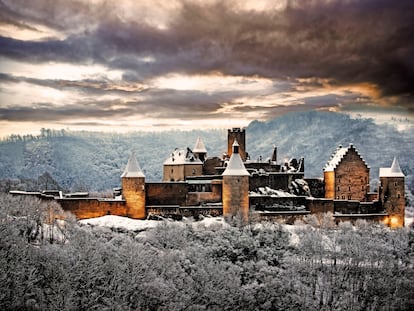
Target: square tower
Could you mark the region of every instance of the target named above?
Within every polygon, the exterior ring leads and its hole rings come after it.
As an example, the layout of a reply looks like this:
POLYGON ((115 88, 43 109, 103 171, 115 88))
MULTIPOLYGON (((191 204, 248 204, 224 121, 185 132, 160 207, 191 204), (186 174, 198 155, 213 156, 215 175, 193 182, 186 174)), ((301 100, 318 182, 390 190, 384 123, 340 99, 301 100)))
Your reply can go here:
POLYGON ((239 128, 231 128, 233 129, 228 129, 228 146, 227 153, 230 158, 233 153, 233 145, 236 140, 239 146, 239 154, 243 162, 245 162, 248 157, 248 155, 246 151, 246 142, 245 129, 239 128))

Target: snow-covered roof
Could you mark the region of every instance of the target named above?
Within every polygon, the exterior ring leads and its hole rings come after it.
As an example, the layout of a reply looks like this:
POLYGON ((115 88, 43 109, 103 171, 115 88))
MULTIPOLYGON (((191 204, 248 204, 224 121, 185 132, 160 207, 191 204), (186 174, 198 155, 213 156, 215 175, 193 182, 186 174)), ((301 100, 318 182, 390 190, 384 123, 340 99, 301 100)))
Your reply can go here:
POLYGON ((207 151, 205 147, 204 143, 201 137, 198 137, 195 145, 193 149, 193 152, 196 153, 207 153, 207 151))
POLYGON ((127 165, 121 177, 145 177, 144 173, 143 173, 137 160, 134 152, 132 152, 127 164, 127 165))
POLYGON ((281 197, 296 197, 296 195, 290 193, 282 190, 276 190, 266 186, 264 187, 260 187, 255 190, 256 191, 251 191, 249 192, 249 196, 262 196, 281 197))
POLYGON ((185 149, 175 149, 171 154, 169 158, 165 160, 164 165, 173 165, 192 164, 202 164, 202 161, 196 158, 193 152, 190 148, 185 149))
POLYGON ((390 168, 380 168, 380 172, 379 173, 380 177, 404 177, 404 175, 402 171, 401 170, 398 160, 394 157, 394 159, 390 168))
POLYGON ((228 163, 226 168, 222 175, 223 176, 248 176, 250 175, 244 165, 239 153, 234 151, 238 150, 239 145, 237 141, 235 140, 233 144, 233 152, 228 163))
POLYGON ((350 144, 348 147, 344 147, 340 145, 338 147, 333 154, 332 154, 330 159, 326 164, 324 168, 324 172, 330 171, 334 171, 338 165, 349 151, 351 149, 353 149, 360 158, 363 161, 367 168, 369 168, 369 167, 365 162, 365 161, 358 151, 353 145, 354 144, 350 144))

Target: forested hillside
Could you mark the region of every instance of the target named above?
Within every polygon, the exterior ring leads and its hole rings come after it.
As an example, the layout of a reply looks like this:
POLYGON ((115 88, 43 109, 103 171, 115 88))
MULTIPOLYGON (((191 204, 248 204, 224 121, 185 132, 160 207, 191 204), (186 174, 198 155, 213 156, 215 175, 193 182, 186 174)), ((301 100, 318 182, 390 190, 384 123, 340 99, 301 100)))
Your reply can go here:
MULTIPOLYGON (((14 136, 0 143, 0 177, 3 181, 3 190, 19 187, 34 188, 46 185, 38 180, 39 176, 50 177, 65 189, 74 191, 78 190, 99 191, 110 189, 120 184, 120 176, 131 151, 135 150, 148 181, 157 181, 162 179, 162 164, 174 148, 193 147, 197 137, 202 136, 210 156, 219 156, 227 147, 226 143, 227 135, 225 130, 215 130, 180 132, 182 131, 152 132, 141 132, 126 134, 117 134, 82 132, 73 132, 45 130, 38 136, 14 136), (26 181, 21 182, 25 178, 35 179, 31 184, 26 181), (9 181, 5 187, 4 179, 21 179, 9 181)), ((268 122, 253 121, 247 128, 247 148, 252 160, 261 155, 264 159, 270 156, 274 144, 278 147, 278 161, 291 157, 305 157, 305 171, 307 177, 322 177, 322 169, 332 153, 339 144, 346 145, 353 143, 371 167, 371 178, 377 179, 379 167, 390 166, 394 156, 398 157, 401 167, 407 176, 407 185, 414 190, 414 130, 398 131, 391 125, 379 125, 368 119, 353 119, 343 114, 323 112, 302 112, 287 114, 268 122)), ((49 185, 55 184, 50 180, 49 185)))

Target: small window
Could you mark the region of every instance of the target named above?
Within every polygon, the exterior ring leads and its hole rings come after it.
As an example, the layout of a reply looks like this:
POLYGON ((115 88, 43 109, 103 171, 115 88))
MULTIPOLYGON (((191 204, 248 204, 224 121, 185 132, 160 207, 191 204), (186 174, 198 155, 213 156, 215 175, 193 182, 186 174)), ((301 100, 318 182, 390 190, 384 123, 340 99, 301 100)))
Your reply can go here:
POLYGON ((351 200, 352 199, 352 195, 348 195, 348 200, 351 200))
POLYGON ((394 186, 396 187, 398 185, 397 182, 394 182, 394 186))
POLYGON ((348 191, 351 191, 351 187, 349 185, 348 189, 349 187, 348 191))
POLYGON ((401 195, 400 193, 397 193, 397 198, 400 199, 401 195))
POLYGON ((337 190, 338 191, 340 191, 340 187, 338 185, 337 190))
POLYGON ((342 199, 345 199, 345 197, 346 196, 342 195, 342 199))

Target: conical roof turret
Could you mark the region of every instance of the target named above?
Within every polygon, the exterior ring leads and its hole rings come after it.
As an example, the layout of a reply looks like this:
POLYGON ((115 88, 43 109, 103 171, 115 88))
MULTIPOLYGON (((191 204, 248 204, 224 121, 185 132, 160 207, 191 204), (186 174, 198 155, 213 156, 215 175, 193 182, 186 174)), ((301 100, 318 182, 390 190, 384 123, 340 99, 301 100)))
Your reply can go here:
POLYGON ((125 169, 122 175, 121 174, 121 178, 126 177, 145 177, 135 155, 135 152, 132 152, 129 159, 125 169))
POLYGON ((226 168, 222 175, 225 176, 248 176, 250 175, 246 168, 245 167, 239 153, 239 146, 240 146, 237 141, 238 140, 235 140, 232 146, 233 150, 233 152, 226 168))
POLYGON ((192 151, 194 152, 192 153, 207 153, 207 151, 203 141, 201 137, 198 137, 196 141, 195 145, 192 151))
POLYGON ((398 174, 402 173, 399 163, 396 157, 394 157, 391 167, 391 170, 389 170, 393 173, 398 174))
POLYGON ((404 177, 404 175, 401 169, 398 161, 396 157, 394 157, 392 164, 390 168, 380 168, 380 177, 404 177))

